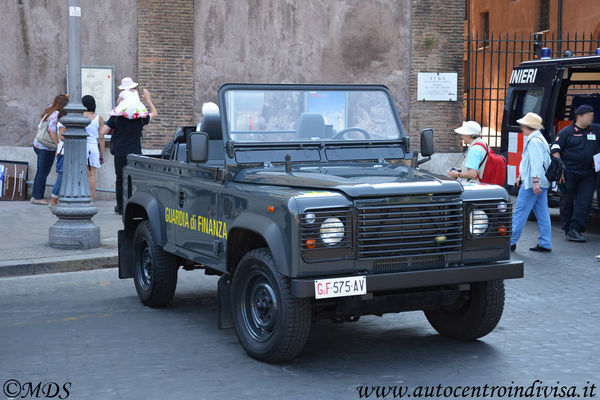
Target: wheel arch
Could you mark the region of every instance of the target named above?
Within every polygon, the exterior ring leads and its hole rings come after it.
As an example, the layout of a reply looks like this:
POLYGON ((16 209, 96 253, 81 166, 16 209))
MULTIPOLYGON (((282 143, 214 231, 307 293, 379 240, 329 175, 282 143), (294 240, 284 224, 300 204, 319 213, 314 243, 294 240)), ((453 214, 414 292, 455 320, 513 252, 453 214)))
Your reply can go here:
POLYGON ((284 239, 284 234, 276 223, 270 219, 261 215, 249 213, 245 213, 236 218, 229 230, 227 244, 227 271, 232 275, 239 261, 245 253, 251 250, 262 247, 268 247, 271 252, 276 265, 279 272, 286 276, 291 276, 291 263, 289 259, 290 250, 289 245, 284 239))
POLYGON ((148 193, 137 191, 132 197, 128 199, 125 207, 123 220, 124 222, 125 231, 132 235, 140 221, 144 220, 148 220, 150 224, 153 240, 162 247, 166 244, 166 232, 165 225, 161 216, 161 204, 154 196, 148 193))

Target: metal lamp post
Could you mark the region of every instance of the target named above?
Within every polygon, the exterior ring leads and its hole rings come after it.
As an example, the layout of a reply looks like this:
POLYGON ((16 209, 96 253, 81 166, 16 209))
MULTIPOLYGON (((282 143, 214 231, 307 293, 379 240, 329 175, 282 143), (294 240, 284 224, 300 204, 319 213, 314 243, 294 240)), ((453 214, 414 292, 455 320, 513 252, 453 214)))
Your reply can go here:
POLYGON ((64 138, 64 150, 63 177, 59 197, 59 204, 51 210, 58 218, 57 222, 49 228, 49 245, 56 248, 73 249, 87 249, 100 247, 100 228, 93 223, 91 219, 99 210, 90 203, 90 192, 87 174, 87 135, 85 128, 91 121, 82 114, 86 110, 81 103, 81 13, 80 0, 68 0, 68 40, 69 58, 68 71, 69 75, 68 84, 68 91, 71 99, 65 109, 68 114, 61 119, 61 123, 66 127, 64 138))

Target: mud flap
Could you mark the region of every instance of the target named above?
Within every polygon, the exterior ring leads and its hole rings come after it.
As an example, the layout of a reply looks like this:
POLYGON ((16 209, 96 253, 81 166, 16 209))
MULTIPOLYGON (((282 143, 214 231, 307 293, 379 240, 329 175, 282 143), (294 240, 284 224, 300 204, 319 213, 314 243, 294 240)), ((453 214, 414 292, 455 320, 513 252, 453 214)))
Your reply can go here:
POLYGON ((124 230, 118 230, 118 257, 119 279, 133 278, 134 262, 134 253, 132 245, 132 237, 124 230))
POLYGON ((218 284, 218 329, 224 329, 233 328, 232 306, 231 289, 231 278, 229 274, 225 274, 220 277, 218 284))

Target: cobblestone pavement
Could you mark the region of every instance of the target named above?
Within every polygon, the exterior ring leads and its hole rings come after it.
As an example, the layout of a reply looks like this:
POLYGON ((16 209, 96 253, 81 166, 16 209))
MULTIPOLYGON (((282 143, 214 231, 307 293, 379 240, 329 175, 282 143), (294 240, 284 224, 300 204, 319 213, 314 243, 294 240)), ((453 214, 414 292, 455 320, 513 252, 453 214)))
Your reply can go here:
POLYGON ((600 230, 598 220, 593 221, 587 244, 566 243, 553 216, 554 251, 550 254, 533 254, 526 249, 535 244, 535 225, 529 223, 515 255, 526 262, 525 279, 506 281, 507 301, 503 317, 495 331, 481 340, 469 343, 452 342, 437 335, 420 312, 364 317, 355 323, 334 324, 326 321, 316 323, 303 353, 294 361, 279 365, 264 364, 249 358, 238 343, 233 329, 219 330, 216 326, 216 279, 195 271, 181 271, 176 296, 171 306, 161 310, 146 308, 138 301, 132 280, 118 280, 116 269, 0 279, 0 385, 12 378, 24 382, 70 382, 71 399, 358 399, 358 385, 407 385, 410 389, 420 385, 531 385, 537 378, 545 384, 578 385, 579 394, 586 383, 600 385, 600 289, 600 263, 593 258, 600 250, 600 230))

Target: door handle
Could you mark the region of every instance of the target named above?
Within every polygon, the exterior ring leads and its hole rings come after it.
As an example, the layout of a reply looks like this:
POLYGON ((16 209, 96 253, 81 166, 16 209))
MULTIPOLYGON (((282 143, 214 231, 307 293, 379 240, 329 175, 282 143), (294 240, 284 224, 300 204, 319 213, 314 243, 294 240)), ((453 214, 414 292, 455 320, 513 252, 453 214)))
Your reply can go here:
POLYGON ((179 194, 179 206, 182 207, 184 206, 184 201, 185 195, 183 191, 180 191, 179 194))

